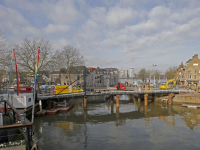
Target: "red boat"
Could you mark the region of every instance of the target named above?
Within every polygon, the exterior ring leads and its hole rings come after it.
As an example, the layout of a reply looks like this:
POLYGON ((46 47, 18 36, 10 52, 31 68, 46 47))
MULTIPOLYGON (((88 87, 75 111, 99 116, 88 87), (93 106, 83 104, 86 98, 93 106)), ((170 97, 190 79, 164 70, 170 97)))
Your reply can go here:
POLYGON ((29 86, 25 86, 27 87, 19 87, 19 91, 22 92, 32 92, 33 88, 29 86))

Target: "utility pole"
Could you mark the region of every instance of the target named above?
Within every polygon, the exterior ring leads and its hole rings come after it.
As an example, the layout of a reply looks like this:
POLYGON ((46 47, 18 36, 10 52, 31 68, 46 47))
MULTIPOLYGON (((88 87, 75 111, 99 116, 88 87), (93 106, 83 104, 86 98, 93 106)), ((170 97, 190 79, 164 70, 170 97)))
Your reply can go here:
POLYGON ((153 65, 154 67, 154 86, 155 84, 155 67, 158 65, 153 65))
POLYGON ((86 67, 84 67, 84 90, 85 94, 84 94, 86 97, 86 67))

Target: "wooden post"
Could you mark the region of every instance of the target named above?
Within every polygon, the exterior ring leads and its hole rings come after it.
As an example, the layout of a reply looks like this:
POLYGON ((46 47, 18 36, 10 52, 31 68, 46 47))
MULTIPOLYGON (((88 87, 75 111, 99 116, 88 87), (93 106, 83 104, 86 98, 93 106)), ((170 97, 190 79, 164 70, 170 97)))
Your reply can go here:
POLYGON ((84 121, 88 120, 87 119, 87 110, 84 110, 84 121))
POLYGON ((141 95, 138 94, 138 101, 140 104, 141 100, 141 95))
POLYGON ((116 108, 116 117, 118 120, 119 116, 119 108, 116 108))
POLYGON ((42 113, 42 101, 40 99, 39 101, 40 113, 42 113))
POLYGON ((67 107, 66 99, 64 100, 65 108, 67 107))
POLYGON ((112 95, 110 96, 111 104, 111 106, 114 102, 114 96, 112 95))
POLYGON ((116 95, 116 108, 119 108, 119 102, 120 96, 118 95, 116 95))
POLYGON ((87 98, 88 97, 84 96, 84 109, 87 109, 87 98))
POLYGON ((114 105, 114 96, 112 94, 110 98, 111 98, 111 114, 114 113, 114 107, 113 109, 114 105))
POLYGON ((168 95, 168 104, 172 105, 171 104, 173 103, 172 100, 174 96, 174 93, 172 93, 168 95))
POLYGON ((145 103, 145 104, 143 105, 148 106, 148 94, 146 94, 144 95, 145 103))

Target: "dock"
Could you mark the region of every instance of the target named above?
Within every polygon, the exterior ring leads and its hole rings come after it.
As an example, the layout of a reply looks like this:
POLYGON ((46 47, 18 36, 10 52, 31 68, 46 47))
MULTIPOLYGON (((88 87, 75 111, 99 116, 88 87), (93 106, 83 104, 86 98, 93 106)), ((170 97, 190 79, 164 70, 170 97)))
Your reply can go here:
POLYGON ((199 107, 200 107, 200 105, 187 104, 182 104, 182 107, 184 107, 196 109, 199 107))

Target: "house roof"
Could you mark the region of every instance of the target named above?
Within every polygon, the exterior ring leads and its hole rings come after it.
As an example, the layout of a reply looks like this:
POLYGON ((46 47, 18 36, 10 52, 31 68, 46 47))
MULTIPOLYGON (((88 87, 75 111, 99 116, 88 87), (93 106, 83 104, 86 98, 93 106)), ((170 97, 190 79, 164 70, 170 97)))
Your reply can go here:
POLYGON ((98 70, 95 68, 86 68, 91 72, 95 71, 97 74, 98 70))

